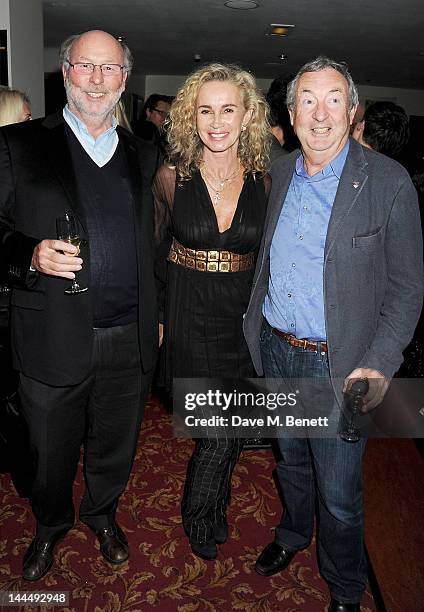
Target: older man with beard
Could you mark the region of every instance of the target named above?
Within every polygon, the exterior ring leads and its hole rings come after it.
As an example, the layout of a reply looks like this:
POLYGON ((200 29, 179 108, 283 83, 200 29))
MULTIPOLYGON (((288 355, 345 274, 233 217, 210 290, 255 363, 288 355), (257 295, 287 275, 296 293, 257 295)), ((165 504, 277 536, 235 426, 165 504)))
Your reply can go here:
POLYGON ((112 564, 122 564, 129 556, 127 539, 115 519, 118 502, 130 474, 145 400, 148 392, 158 344, 158 334, 152 251, 152 208, 147 184, 142 184, 143 162, 137 139, 115 124, 114 109, 123 91, 133 61, 129 49, 106 32, 92 31, 69 38, 61 47, 61 61, 68 102, 62 113, 25 125, 8 127, 0 131, 0 255, 6 259, 12 286, 12 340, 15 368, 19 371, 21 408, 28 425, 36 471, 30 499, 37 524, 36 534, 24 557, 23 579, 37 581, 52 567, 55 545, 74 524, 72 489, 82 443, 84 447, 85 490, 78 517, 96 534, 103 557, 112 564), (76 218, 81 243, 79 248, 56 238, 56 220, 67 214, 76 218), (75 275, 86 291, 72 295, 65 292, 75 275))

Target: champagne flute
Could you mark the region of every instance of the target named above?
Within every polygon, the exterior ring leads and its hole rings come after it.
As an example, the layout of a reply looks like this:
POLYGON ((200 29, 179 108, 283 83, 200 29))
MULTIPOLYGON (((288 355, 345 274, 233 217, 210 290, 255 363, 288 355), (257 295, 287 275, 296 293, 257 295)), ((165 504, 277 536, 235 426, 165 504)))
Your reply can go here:
MULTIPOLYGON (((77 247, 77 251, 74 253, 64 252, 65 255, 70 256, 75 256, 79 255, 80 251, 81 238, 79 235, 77 222, 74 216, 66 212, 64 216, 56 218, 57 235, 58 239, 77 247)), ((73 280, 72 285, 64 290, 64 294, 78 294, 87 291, 88 287, 80 286, 75 277, 73 280)))

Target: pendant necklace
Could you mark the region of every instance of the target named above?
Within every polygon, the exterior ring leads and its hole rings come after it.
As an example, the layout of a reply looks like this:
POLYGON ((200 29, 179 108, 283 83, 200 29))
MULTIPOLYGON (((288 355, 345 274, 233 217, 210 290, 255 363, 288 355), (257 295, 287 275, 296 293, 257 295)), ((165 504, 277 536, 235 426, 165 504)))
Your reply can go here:
POLYGON ((225 189, 240 173, 241 168, 239 163, 238 169, 225 178, 221 180, 211 176, 206 171, 206 169, 200 169, 201 174, 204 179, 206 183, 214 193, 212 197, 213 205, 217 205, 222 198, 221 194, 225 189), (218 187, 211 182, 211 178, 213 180, 218 180, 218 187))

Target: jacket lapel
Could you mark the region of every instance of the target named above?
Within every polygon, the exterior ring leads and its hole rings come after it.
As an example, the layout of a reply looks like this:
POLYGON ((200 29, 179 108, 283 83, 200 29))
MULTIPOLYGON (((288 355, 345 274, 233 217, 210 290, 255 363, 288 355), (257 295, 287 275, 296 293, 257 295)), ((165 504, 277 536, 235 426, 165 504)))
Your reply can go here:
POLYGON ((279 169, 281 164, 277 164, 278 167, 271 171, 272 181, 272 188, 268 208, 265 230, 265 246, 270 245, 273 237, 283 204, 285 200, 295 167, 297 157, 299 156, 300 151, 296 150, 291 154, 290 158, 284 158, 284 162, 283 169, 279 169))
POLYGON ((331 212, 328 228, 325 247, 325 258, 327 257, 334 243, 335 239, 341 230, 347 216, 356 203, 359 195, 368 179, 366 168, 367 163, 361 147, 355 140, 350 139, 349 151, 347 157, 331 212))
POLYGON ((47 129, 48 137, 46 145, 46 157, 49 161, 51 167, 62 187, 68 199, 70 208, 79 221, 85 232, 87 233, 87 228, 84 213, 80 203, 76 180, 65 130, 65 122, 61 112, 46 118, 42 125, 47 129))

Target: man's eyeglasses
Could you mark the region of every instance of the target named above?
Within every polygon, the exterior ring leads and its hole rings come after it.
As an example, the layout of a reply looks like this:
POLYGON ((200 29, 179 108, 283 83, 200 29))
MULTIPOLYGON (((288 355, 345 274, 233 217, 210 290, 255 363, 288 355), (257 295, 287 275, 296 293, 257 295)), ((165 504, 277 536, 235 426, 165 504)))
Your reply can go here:
POLYGON ((76 74, 84 75, 88 75, 93 73, 95 67, 99 67, 101 71, 104 76, 117 76, 126 67, 118 64, 103 64, 99 65, 91 63, 72 63, 68 61, 67 63, 73 68, 76 74))
POLYGON ((160 109, 154 108, 151 110, 154 111, 161 115, 161 117, 167 117, 169 113, 169 111, 165 111, 160 109))

